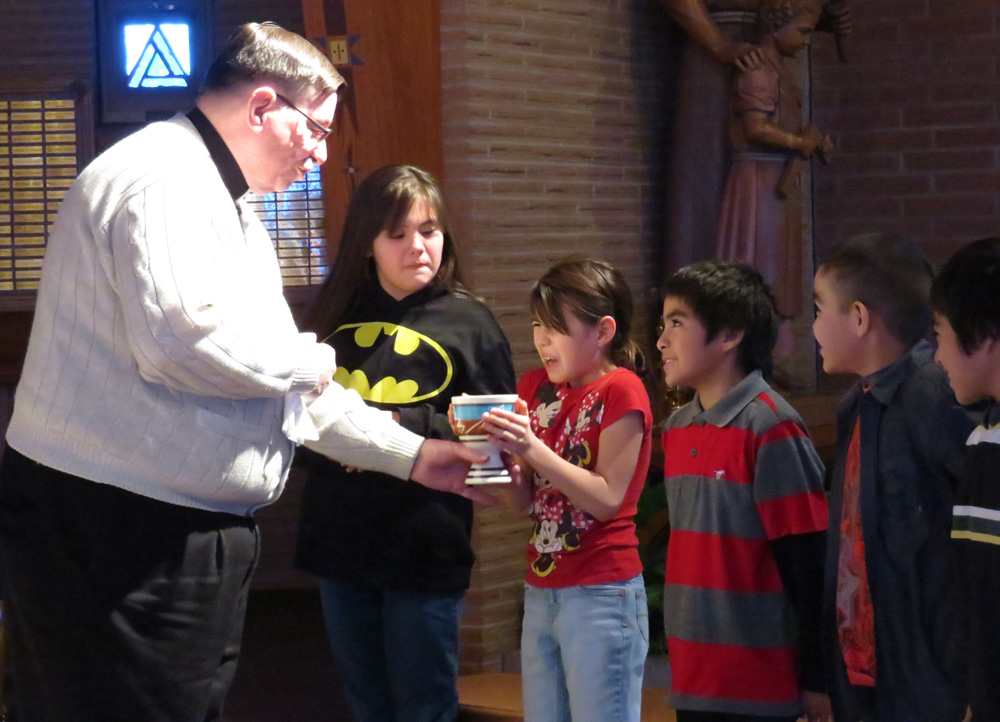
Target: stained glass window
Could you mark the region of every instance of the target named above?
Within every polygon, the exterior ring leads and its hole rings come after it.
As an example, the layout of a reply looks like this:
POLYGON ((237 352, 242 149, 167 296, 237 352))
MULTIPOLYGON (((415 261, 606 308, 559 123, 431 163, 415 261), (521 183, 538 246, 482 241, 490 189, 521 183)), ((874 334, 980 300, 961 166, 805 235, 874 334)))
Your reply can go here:
POLYGON ((212 17, 209 0, 98 0, 98 48, 101 91, 100 96, 102 119, 108 123, 142 123, 165 118, 188 109, 195 103, 198 90, 211 59, 212 17))
POLYGON ((316 167, 311 170, 303 180, 293 183, 286 191, 262 196, 248 196, 249 203, 270 234, 276 250, 285 287, 321 284, 328 270, 328 259, 326 249, 320 168, 316 167))
POLYGON ((78 173, 78 100, 69 93, 0 94, 0 295, 37 290, 48 236, 60 202, 78 173))
POLYGON ((186 24, 176 23, 164 23, 159 25, 149 24, 127 24, 123 27, 125 55, 125 72, 128 76, 129 88, 188 87, 191 71, 190 27, 186 24))

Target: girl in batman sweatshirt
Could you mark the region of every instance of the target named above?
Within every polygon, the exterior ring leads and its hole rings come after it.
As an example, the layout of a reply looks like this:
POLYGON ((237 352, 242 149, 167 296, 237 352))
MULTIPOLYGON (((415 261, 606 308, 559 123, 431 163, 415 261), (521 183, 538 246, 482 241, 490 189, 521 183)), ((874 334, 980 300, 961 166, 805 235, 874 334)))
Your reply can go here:
MULTIPOLYGON (((454 719, 458 707, 456 690, 459 605, 469 582, 474 557, 470 542, 473 510, 470 500, 375 472, 358 472, 310 453, 296 548, 296 567, 319 576, 323 611, 331 645, 356 722, 426 722, 454 719)), ((312 308, 310 326, 337 354, 336 382, 357 392, 371 405, 392 413, 405 428, 428 438, 455 439, 446 414, 452 395, 510 393, 516 389, 508 341, 488 309, 461 284, 454 240, 448 232, 446 212, 439 187, 430 175, 414 167, 388 166, 376 170, 359 185, 349 206, 336 261, 312 308)))

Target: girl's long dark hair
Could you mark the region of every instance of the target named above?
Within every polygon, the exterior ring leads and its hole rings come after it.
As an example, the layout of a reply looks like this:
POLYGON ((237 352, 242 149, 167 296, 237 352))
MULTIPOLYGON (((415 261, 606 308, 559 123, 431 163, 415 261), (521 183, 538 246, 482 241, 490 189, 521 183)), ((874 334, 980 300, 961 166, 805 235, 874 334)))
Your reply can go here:
POLYGON ((441 265, 431 284, 469 295, 462 282, 454 241, 449 231, 445 205, 437 182, 429 173, 411 166, 390 165, 375 170, 358 186, 349 203, 339 247, 333 267, 320 289, 307 317, 306 327, 324 338, 336 330, 357 299, 359 288, 378 280, 371 248, 380 233, 398 228, 404 221, 414 202, 421 200, 427 203, 434 212, 444 237, 441 265))
POLYGON ((530 305, 532 318, 545 326, 567 335, 569 331, 564 314, 564 310, 574 314, 580 321, 590 326, 595 326, 603 316, 610 316, 616 321, 616 332, 609 346, 608 358, 616 365, 624 367, 641 375, 646 370, 641 348, 630 338, 633 308, 631 292, 622 274, 609 263, 589 258, 571 257, 559 261, 547 271, 531 290, 530 305))

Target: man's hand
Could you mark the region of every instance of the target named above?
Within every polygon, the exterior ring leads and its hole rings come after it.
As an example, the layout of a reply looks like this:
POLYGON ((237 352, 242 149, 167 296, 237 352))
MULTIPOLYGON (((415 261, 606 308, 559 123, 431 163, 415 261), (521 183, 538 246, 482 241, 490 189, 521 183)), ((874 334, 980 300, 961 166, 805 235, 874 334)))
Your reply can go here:
POLYGON ((822 140, 815 150, 816 153, 824 164, 828 164, 832 161, 836 148, 836 142, 833 136, 825 133, 822 140))
POLYGON ((847 0, 837 0, 825 3, 817 26, 817 30, 828 30, 841 37, 848 35, 854 30, 854 18, 852 10, 847 0))
POLYGON ((842 63, 848 62, 845 39, 854 30, 854 22, 853 13, 847 0, 831 0, 825 3, 816 30, 834 32, 838 60, 842 63))
POLYGON ((809 691, 805 690, 801 690, 802 715, 809 722, 833 722, 833 714, 830 699, 827 694, 809 691))
POLYGON ((334 377, 336 369, 334 368, 320 374, 315 387, 305 395, 307 402, 318 398, 329 385, 332 381, 334 377))
POLYGON ((411 480, 433 489, 450 492, 464 496, 484 505, 492 505, 497 503, 496 499, 475 487, 466 485, 465 481, 472 463, 484 463, 488 458, 457 442, 434 439, 428 439, 423 442, 410 474, 411 480))
POLYGON ((762 50, 759 45, 741 42, 730 42, 721 47, 716 57, 722 64, 735 66, 737 70, 744 72, 760 69, 763 65, 764 59, 762 50))

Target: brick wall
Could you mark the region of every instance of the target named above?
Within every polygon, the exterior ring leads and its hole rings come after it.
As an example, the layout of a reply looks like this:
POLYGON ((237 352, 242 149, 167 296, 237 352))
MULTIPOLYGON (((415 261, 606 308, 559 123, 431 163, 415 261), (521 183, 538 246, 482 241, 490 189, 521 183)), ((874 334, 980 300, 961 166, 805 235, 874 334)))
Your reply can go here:
MULTIPOLYGON (((519 375, 536 363, 526 301, 531 284, 557 259, 570 253, 587 253, 617 263, 629 281, 640 309, 651 299, 659 244, 660 196, 655 177, 660 158, 663 109, 656 29, 664 22, 652 4, 624 0, 442 0, 442 65, 446 191, 460 239, 462 262, 477 292, 487 299, 511 341, 519 375)), ((474 536, 479 560, 467 602, 463 638, 462 670, 498 670, 518 647, 527 520, 499 509, 479 512, 474 536)))
POLYGON ((653 121, 662 116, 658 87, 643 53, 657 38, 640 28, 643 4, 621 0, 444 0, 442 4, 442 48, 446 189, 463 243, 462 260, 478 292, 487 297, 512 341, 519 372, 534 362, 525 300, 531 285, 555 259, 572 252, 592 254, 617 263, 637 294, 642 295, 650 283, 659 204, 652 178, 660 147, 653 121))
POLYGON ((814 117, 820 126, 839 135, 841 151, 834 164, 815 172, 815 223, 818 254, 858 232, 886 229, 908 233, 923 241, 930 258, 943 261, 959 243, 1000 232, 1000 116, 997 109, 1000 102, 1000 5, 992 0, 852 0, 858 30, 847 40, 848 64, 838 64, 830 47, 820 45, 814 49, 813 86, 814 117))

